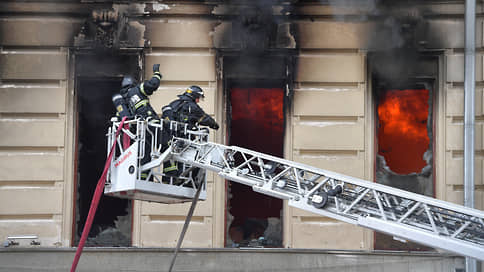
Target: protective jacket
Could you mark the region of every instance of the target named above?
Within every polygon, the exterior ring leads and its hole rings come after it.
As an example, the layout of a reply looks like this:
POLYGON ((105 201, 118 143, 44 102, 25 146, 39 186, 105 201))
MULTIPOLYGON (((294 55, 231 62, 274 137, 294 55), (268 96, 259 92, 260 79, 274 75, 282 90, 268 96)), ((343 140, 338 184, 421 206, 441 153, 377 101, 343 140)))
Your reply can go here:
POLYGON ((147 80, 139 84, 133 86, 129 86, 125 87, 120 90, 120 94, 124 97, 132 111, 135 116, 139 116, 143 118, 151 117, 157 119, 159 118, 156 113, 152 107, 149 102, 148 96, 152 95, 158 88, 160 84, 161 76, 159 72, 155 72, 150 80, 147 80))
POLYGON ((112 100, 114 105, 116 109, 116 117, 120 120, 124 117, 131 118, 132 116, 132 114, 129 106, 125 99, 119 94, 115 94, 112 96, 112 100))
MULTIPOLYGON (((203 110, 196 102, 194 98, 185 94, 178 95, 178 99, 173 101, 162 108, 162 118, 171 121, 183 122, 189 124, 190 129, 196 129, 198 125, 203 125, 217 130, 219 126, 215 120, 203 111, 203 110)), ((164 164, 164 173, 173 176, 179 176, 180 172, 183 167, 181 163, 179 164, 174 161, 166 161, 164 164)), ((194 169, 193 173, 196 177, 199 169, 194 169)), ((169 139, 171 137, 166 135, 165 139, 169 139)), ((165 149, 169 145, 166 142, 165 149)))
POLYGON ((202 125, 207 126, 214 129, 218 129, 220 127, 217 123, 212 117, 205 113, 201 107, 197 104, 193 98, 183 94, 184 95, 178 95, 179 99, 172 101, 169 105, 162 107, 162 118, 172 121, 176 121, 180 122, 187 123, 193 128, 198 125, 202 125))

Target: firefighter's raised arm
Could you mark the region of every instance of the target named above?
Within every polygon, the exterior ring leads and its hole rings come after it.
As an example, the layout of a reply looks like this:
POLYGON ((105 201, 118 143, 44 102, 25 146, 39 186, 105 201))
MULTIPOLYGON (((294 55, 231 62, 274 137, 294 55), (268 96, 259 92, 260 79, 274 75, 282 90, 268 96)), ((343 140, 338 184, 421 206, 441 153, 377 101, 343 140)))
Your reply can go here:
POLYGON ((151 95, 152 93, 158 89, 162 76, 159 70, 160 64, 154 64, 153 67, 153 75, 150 79, 145 81, 141 84, 140 89, 147 95, 151 95))

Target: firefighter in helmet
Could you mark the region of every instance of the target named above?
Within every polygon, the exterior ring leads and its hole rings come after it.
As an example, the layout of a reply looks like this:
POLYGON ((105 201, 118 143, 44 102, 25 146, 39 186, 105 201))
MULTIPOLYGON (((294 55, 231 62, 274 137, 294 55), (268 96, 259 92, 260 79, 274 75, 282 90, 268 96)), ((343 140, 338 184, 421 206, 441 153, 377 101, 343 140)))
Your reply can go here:
MULTIPOLYGON (((204 112, 204 110, 197 104, 205 97, 203 90, 198 86, 193 85, 187 88, 184 93, 178 96, 178 98, 162 108, 162 118, 169 121, 175 121, 189 124, 189 129, 196 129, 198 125, 207 126, 215 130, 219 129, 219 126, 213 118, 204 112)), ((179 170, 177 164, 174 162, 166 162, 164 166, 164 171, 166 175, 174 176, 179 174, 179 170)), ((193 171, 198 173, 198 170, 193 171)))
POLYGON ((123 78, 120 93, 127 102, 134 116, 139 116, 146 119, 146 118, 150 117, 154 119, 160 119, 152 107, 149 102, 148 96, 152 95, 154 91, 158 90, 162 76, 159 70, 160 64, 153 64, 153 75, 150 79, 138 84, 132 76, 128 75, 123 78))
MULTIPOLYGON (((123 101, 119 96, 113 96, 113 103, 115 104, 117 111, 117 116, 122 117, 123 114, 129 114, 129 116, 140 117, 146 120, 146 119, 150 118, 152 122, 159 123, 159 117, 150 104, 148 97, 154 93, 159 87, 162 76, 159 70, 160 64, 153 64, 153 75, 150 79, 138 84, 132 76, 128 75, 124 76, 121 86, 120 94, 128 108, 126 111, 124 106, 122 105, 123 101)), ((144 156, 141 160, 141 165, 145 164, 150 161, 152 145, 151 142, 151 133, 146 133, 145 148, 144 156)), ((148 176, 148 170, 141 173, 141 179, 146 179, 148 176)), ((149 125, 147 129, 150 129, 149 125)))
POLYGON ((185 90, 183 94, 178 95, 179 99, 172 101, 169 105, 162 107, 162 118, 172 121, 176 121, 185 123, 189 124, 191 128, 195 128, 199 125, 207 126, 213 129, 217 130, 219 126, 215 120, 210 116, 204 112, 202 108, 198 104, 202 98, 204 100, 204 93, 202 89, 198 86, 193 85, 189 87, 185 90))

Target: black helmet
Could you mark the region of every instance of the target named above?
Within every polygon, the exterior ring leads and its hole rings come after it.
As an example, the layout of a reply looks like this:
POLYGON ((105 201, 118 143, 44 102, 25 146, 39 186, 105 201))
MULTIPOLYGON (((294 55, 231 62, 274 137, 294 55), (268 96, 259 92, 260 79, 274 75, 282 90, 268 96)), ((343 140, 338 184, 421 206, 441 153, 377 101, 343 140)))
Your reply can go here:
POLYGON ((203 90, 198 86, 194 85, 187 88, 187 89, 184 93, 184 95, 186 95, 194 99, 201 98, 205 98, 203 90))
POLYGON ((129 87, 136 84, 136 82, 134 78, 132 76, 128 75, 127 76, 123 76, 125 77, 123 78, 121 86, 122 88, 129 87))

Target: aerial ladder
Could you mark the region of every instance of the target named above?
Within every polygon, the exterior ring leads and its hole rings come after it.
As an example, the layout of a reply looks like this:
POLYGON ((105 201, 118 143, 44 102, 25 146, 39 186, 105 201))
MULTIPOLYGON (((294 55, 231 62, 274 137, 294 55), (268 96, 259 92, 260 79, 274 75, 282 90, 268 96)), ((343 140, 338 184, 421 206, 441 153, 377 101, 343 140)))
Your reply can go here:
POLYGON ((348 223, 360 226, 391 235, 398 239, 414 241, 429 246, 484 261, 484 212, 444 201, 306 165, 235 146, 229 146, 210 142, 208 130, 192 130, 185 124, 173 122, 158 123, 139 119, 128 120, 129 127, 122 128, 123 133, 117 137, 115 133, 121 123, 114 119, 107 133, 108 146, 117 145, 109 170, 107 182, 104 189, 105 195, 165 203, 176 203, 192 201, 196 199, 206 200, 206 170, 213 171, 223 178, 249 186, 256 192, 286 200, 290 206, 348 223), (163 173, 163 164, 169 161, 176 161, 181 169, 178 176, 168 176, 163 173), (144 164, 140 164, 145 152, 150 152, 151 160, 144 164), (162 145, 168 134, 170 141, 169 145, 162 145), (141 179, 141 173, 148 174, 146 179, 141 179), (149 146, 145 141, 152 141, 149 146))

